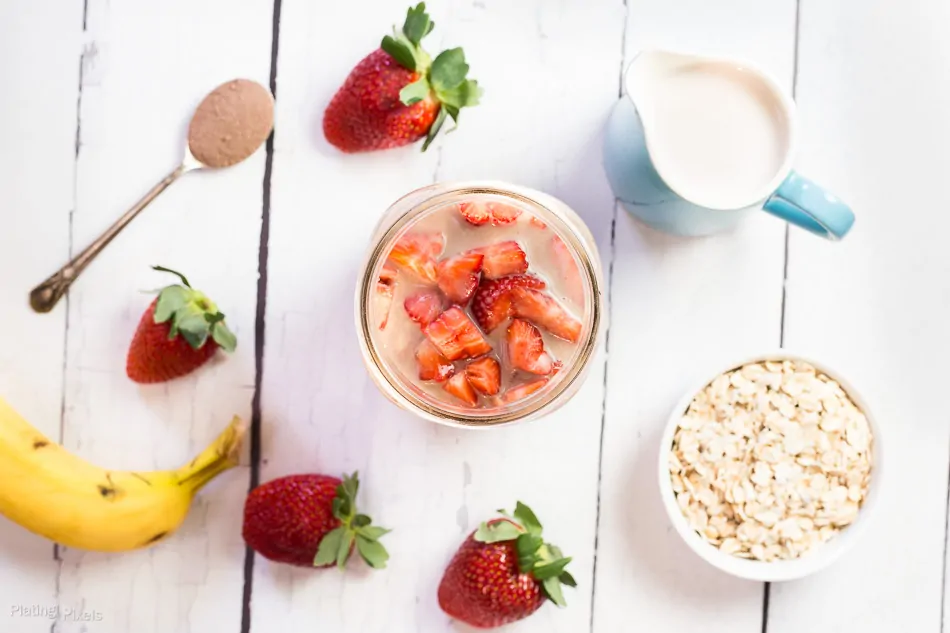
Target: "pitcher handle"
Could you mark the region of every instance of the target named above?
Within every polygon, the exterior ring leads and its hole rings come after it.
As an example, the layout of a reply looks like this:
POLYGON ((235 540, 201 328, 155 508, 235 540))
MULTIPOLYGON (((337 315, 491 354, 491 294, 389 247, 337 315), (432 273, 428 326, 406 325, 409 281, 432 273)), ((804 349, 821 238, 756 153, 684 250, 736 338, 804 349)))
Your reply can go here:
POLYGON ((812 181, 792 170, 778 189, 764 202, 764 210, 786 221, 827 239, 838 240, 844 237, 852 227, 855 217, 850 207, 842 202, 835 196, 812 181))

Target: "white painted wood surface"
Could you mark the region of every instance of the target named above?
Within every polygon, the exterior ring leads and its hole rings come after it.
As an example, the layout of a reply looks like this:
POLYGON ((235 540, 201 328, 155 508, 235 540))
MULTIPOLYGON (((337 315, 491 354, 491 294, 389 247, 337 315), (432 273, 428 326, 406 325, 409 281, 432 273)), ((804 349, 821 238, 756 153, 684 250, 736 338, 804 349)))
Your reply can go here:
POLYGON ((938 198, 950 140, 950 92, 942 79, 950 62, 950 9, 940 0, 893 3, 727 0, 435 0, 428 4, 437 24, 428 49, 462 45, 486 93, 482 106, 463 114, 461 128, 421 155, 416 148, 344 157, 323 141, 319 122, 327 102, 348 72, 404 14, 404 2, 380 0, 331 4, 306 0, 177 0, 153 6, 131 0, 9 1, 0 3, 0 190, 4 206, 0 243, 0 392, 40 428, 86 458, 119 468, 167 468, 185 461, 235 413, 249 417, 257 380, 261 382, 261 461, 230 472, 203 492, 181 532, 153 549, 119 556, 62 551, 0 519, 0 631, 74 633, 317 630, 339 633, 462 631, 438 610, 434 593, 443 568, 461 539, 495 508, 523 499, 536 507, 553 539, 572 555, 579 586, 562 612, 548 606, 512 632, 838 632, 941 631, 944 606, 949 417, 942 406, 948 340, 950 252, 943 243, 950 224, 938 198), (435 428, 399 411, 375 391, 360 362, 350 308, 357 266, 378 216, 400 194, 437 180, 499 178, 545 190, 565 200, 589 222, 609 274, 612 326, 586 386, 568 406, 538 423, 484 433, 435 428), (696 375, 742 354, 784 344, 839 364, 869 395, 885 427, 887 486, 884 510, 856 549, 832 568, 811 578, 770 588, 724 576, 698 560, 669 529, 655 486, 656 439, 673 402, 696 375), (729 235, 687 241, 650 232, 616 209, 600 165, 601 127, 619 92, 621 68, 636 50, 654 45, 744 56, 769 69, 797 98, 803 123, 798 167, 854 203, 859 221, 846 241, 832 245, 761 215, 729 235), (363 476, 362 506, 395 532, 385 537, 393 557, 387 571, 314 572, 278 566, 256 556, 246 568, 239 516, 249 482, 301 471, 354 471, 363 476), (85 274, 64 304, 48 316, 33 315, 24 300, 28 291, 176 164, 189 112, 208 89, 235 75, 269 82, 275 5, 280 10, 276 62, 277 124, 268 176, 265 150, 241 166, 216 174, 192 174, 163 195, 85 274), (149 298, 139 292, 162 284, 153 262, 180 268, 219 302, 241 341, 236 355, 196 375, 162 387, 137 388, 123 376, 126 345, 149 298), (265 188, 269 195, 262 375, 255 370, 255 332, 265 188), (60 609, 60 618, 12 616, 13 606, 60 609), (64 609, 101 613, 101 620, 82 624, 61 616, 64 609))

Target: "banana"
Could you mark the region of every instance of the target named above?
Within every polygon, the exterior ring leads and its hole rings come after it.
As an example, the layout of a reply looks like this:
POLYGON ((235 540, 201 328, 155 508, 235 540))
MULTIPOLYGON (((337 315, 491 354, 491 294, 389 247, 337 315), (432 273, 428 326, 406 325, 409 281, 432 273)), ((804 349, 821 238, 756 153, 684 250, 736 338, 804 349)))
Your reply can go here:
POLYGON ((237 416, 215 441, 189 463, 178 470, 150 472, 124 472, 104 470, 81 459, 44 436, 0 398, 0 513, 30 531, 71 548, 108 552, 126 551, 151 546, 173 533, 185 519, 194 495, 218 474, 237 465, 246 425, 237 416))

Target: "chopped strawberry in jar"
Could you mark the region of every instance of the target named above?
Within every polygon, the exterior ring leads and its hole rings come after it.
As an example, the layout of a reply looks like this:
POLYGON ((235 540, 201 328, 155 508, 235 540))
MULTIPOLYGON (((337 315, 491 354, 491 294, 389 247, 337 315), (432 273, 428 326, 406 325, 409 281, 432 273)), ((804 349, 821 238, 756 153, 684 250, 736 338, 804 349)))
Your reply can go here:
POLYGON ((471 406, 476 406, 478 403, 478 395, 473 387, 468 380, 464 371, 456 374, 445 383, 444 390, 471 406))
POLYGON ((482 265, 483 275, 488 279, 496 279, 509 275, 527 273, 529 265, 524 251, 516 241, 509 240, 477 249, 484 257, 482 265))
POLYGON ((491 351, 492 347, 475 324, 465 313, 462 309, 456 306, 447 310, 425 328, 425 335, 442 354, 449 360, 455 360, 480 356, 491 351))
POLYGON ((539 330, 531 324, 519 319, 514 319, 508 329, 507 338, 508 359, 513 368, 539 375, 549 375, 554 369, 554 362, 550 355, 545 351, 543 339, 539 330))
POLYGON ((404 308, 410 319, 422 327, 426 326, 438 317, 441 313, 443 309, 443 300, 436 290, 429 289, 424 289, 406 298, 404 302, 404 308))
POLYGON ((441 261, 438 265, 438 286, 449 300, 459 305, 465 305, 472 297, 479 283, 479 275, 484 257, 481 253, 469 252, 441 261))
POLYGON ((517 287, 511 290, 512 312, 514 316, 530 321, 557 336, 568 341, 576 343, 579 339, 582 328, 582 324, 575 318, 559 303, 549 295, 543 292, 529 288, 517 287))

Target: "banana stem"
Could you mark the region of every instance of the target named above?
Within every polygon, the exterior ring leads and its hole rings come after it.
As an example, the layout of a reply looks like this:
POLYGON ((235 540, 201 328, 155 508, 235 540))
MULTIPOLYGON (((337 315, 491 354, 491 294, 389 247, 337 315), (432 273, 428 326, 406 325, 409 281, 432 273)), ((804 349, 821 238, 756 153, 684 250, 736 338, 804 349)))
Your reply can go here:
POLYGON ((187 465, 176 471, 176 478, 180 486, 185 486, 194 494, 219 474, 234 467, 238 464, 242 442, 248 426, 239 417, 235 416, 227 428, 201 453, 187 465))

